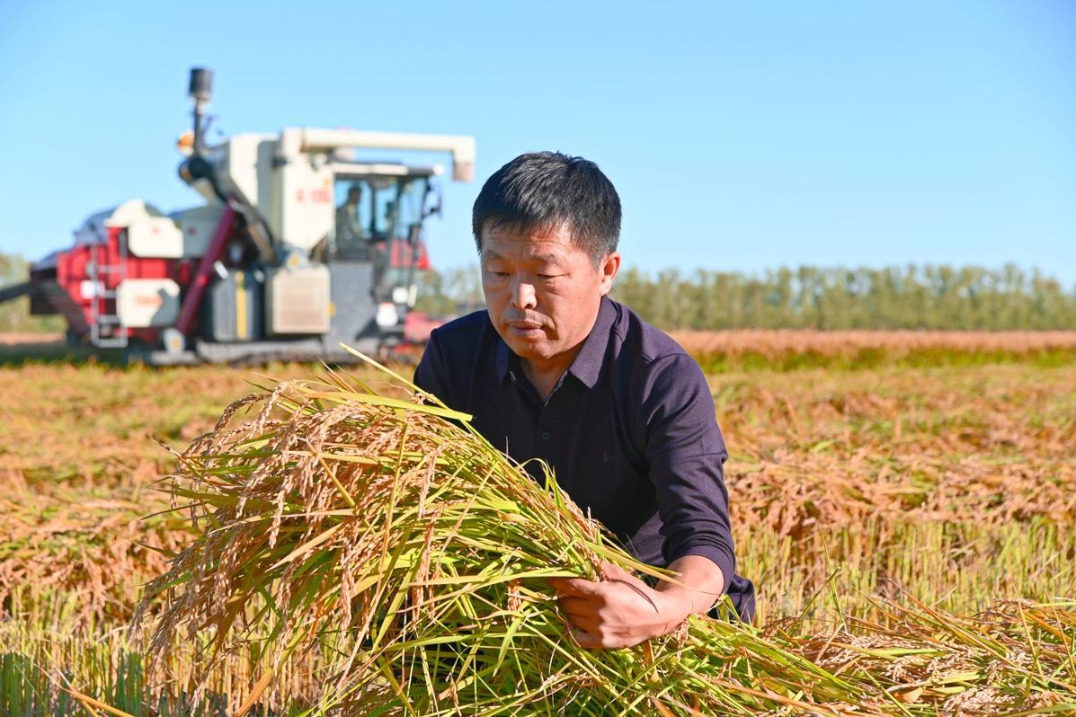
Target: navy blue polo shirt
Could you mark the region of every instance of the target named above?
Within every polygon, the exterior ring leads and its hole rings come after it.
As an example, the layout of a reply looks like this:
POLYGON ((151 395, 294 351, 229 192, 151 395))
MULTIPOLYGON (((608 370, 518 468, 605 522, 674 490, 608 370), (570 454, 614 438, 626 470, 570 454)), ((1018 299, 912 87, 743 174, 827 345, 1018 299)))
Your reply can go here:
MULTIPOLYGON (((539 458, 553 468, 558 483, 578 505, 611 530, 627 550, 645 563, 662 567, 685 555, 705 556, 722 569, 726 590, 744 619, 753 614, 754 590, 751 582, 735 575, 735 555, 728 514, 728 496, 722 475, 727 451, 715 417, 714 402, 704 375, 694 360, 674 341, 626 307, 604 297, 594 326, 568 370, 544 402, 522 371, 520 360, 498 335, 485 310, 461 317, 433 331, 414 381, 453 409, 472 414, 474 427, 494 446, 521 462, 539 458)), ((540 468, 531 462, 527 468, 541 480, 540 468)))

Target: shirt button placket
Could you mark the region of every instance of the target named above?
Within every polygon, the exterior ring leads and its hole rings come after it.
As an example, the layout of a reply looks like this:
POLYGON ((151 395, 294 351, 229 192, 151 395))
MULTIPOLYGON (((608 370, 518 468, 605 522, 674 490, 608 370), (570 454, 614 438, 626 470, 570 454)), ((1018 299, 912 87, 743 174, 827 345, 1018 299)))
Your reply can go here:
POLYGON ((549 425, 551 420, 548 402, 543 408, 539 415, 538 427, 538 437, 542 443, 547 443, 551 440, 552 434, 549 429, 549 425))

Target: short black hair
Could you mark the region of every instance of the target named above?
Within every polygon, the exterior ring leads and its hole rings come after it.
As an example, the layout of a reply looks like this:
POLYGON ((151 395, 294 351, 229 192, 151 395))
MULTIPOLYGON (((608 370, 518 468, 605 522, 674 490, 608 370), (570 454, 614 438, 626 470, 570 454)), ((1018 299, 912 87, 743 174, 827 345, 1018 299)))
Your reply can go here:
POLYGON ((597 264, 603 257, 616 250, 621 226, 621 204, 614 186, 593 161, 556 152, 536 152, 520 155, 500 168, 486 181, 474 203, 472 218, 472 227, 477 249, 481 253, 481 233, 488 220, 495 226, 504 224, 515 225, 524 230, 549 229, 562 224, 568 225, 574 244, 585 252, 597 264))

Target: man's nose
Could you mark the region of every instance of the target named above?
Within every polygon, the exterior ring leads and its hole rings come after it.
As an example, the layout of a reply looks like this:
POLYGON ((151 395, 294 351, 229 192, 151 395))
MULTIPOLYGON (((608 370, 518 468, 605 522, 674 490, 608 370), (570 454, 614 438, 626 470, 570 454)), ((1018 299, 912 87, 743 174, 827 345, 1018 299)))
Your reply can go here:
POLYGON ((512 302, 515 307, 520 310, 533 309, 536 305, 536 298, 533 284, 524 279, 516 279, 513 286, 512 297, 512 302))

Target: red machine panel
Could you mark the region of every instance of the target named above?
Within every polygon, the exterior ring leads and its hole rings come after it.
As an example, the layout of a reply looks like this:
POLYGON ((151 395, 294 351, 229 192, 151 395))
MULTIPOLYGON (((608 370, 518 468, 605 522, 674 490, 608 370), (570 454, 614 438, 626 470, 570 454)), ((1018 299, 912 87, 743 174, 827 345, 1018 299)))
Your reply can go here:
POLYGON ((92 322, 95 307, 97 314, 115 314, 115 290, 123 280, 140 278, 153 279, 171 278, 182 286, 184 277, 189 281, 190 272, 181 260, 157 258, 145 258, 130 256, 124 251, 125 231, 124 227, 108 227, 106 241, 99 243, 82 243, 56 256, 56 279, 58 284, 81 309, 88 324, 92 322))

